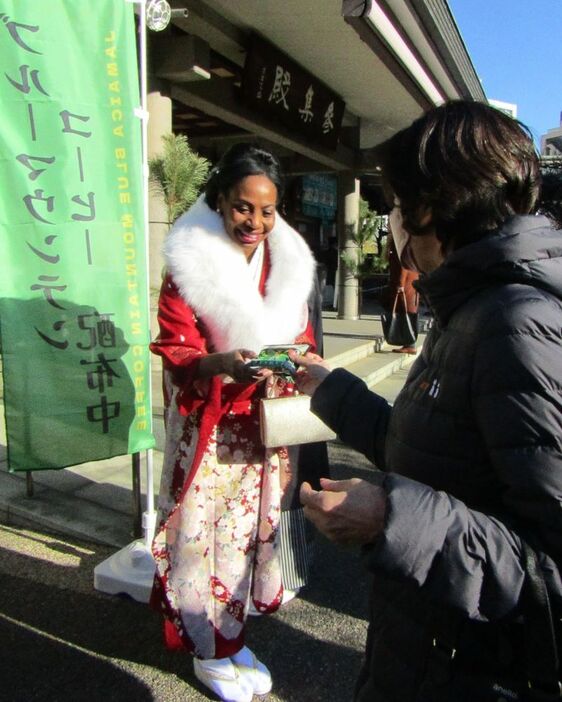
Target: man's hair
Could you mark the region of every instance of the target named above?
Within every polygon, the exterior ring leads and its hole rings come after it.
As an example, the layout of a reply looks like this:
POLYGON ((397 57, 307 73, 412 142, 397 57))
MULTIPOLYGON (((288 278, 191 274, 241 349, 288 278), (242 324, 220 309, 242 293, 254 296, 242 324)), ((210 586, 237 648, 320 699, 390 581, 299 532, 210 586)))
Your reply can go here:
POLYGON ((379 149, 385 191, 399 199, 404 227, 411 235, 422 235, 433 229, 445 250, 458 248, 479 239, 498 227, 511 215, 530 213, 534 210, 540 186, 539 160, 529 131, 524 125, 495 108, 475 101, 449 101, 431 110, 382 144, 379 149), (432 215, 431 222, 423 227, 422 218, 429 210, 432 215))
POLYGON ((216 209, 218 195, 221 194, 226 197, 232 188, 244 178, 253 175, 264 175, 270 179, 277 188, 277 203, 283 198, 284 183, 280 163, 276 156, 256 144, 250 143, 238 143, 231 147, 223 156, 211 172, 205 188, 205 200, 211 209, 216 209))

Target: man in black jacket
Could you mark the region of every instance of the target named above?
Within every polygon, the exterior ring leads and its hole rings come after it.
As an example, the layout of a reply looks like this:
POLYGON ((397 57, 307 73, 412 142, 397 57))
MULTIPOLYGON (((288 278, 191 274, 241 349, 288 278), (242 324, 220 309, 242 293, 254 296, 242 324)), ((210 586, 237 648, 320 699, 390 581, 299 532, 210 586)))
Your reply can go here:
MULTIPOLYGON (((371 481, 323 481, 320 492, 305 484, 300 492, 306 515, 333 541, 363 544, 366 564, 374 576, 366 660, 355 691, 358 702, 482 702, 517 698, 519 688, 528 690, 526 664, 541 652, 525 650, 525 625, 531 614, 524 601, 525 563, 522 538, 536 549, 555 612, 562 613, 562 234, 544 217, 533 215, 539 191, 538 157, 528 133, 517 121, 484 104, 456 100, 435 108, 381 146, 382 175, 392 204, 391 223, 402 264, 422 274, 417 286, 436 320, 393 408, 343 368, 331 371, 318 356, 297 359, 302 367, 300 388, 312 396, 311 408, 348 444, 367 455, 380 470, 371 481)), ((554 681, 547 693, 559 695, 554 681)))

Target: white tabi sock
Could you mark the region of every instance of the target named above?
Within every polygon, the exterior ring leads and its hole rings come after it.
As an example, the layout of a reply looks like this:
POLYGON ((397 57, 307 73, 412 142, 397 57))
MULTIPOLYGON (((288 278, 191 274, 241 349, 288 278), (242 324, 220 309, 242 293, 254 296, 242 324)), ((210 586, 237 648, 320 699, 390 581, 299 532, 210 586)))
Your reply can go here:
POLYGON ((245 646, 230 658, 238 670, 240 674, 252 687, 255 694, 260 695, 264 695, 271 691, 272 687, 272 681, 270 673, 266 666, 257 659, 253 653, 248 647, 245 646))
POLYGON ((195 675, 199 680, 216 694, 224 702, 251 702, 254 692, 253 687, 249 681, 245 678, 228 657, 221 659, 194 659, 194 671, 195 675))

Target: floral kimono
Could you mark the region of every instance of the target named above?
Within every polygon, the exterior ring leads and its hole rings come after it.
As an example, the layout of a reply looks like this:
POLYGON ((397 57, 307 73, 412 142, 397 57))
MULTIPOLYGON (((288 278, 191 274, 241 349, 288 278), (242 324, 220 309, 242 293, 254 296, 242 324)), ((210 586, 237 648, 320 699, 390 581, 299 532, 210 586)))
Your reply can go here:
POLYGON ((163 357, 166 440, 163 472, 159 498, 159 519, 152 549, 157 568, 152 603, 164 613, 167 646, 185 648, 201 658, 219 658, 232 655, 243 646, 244 626, 250 602, 261 612, 273 612, 280 606, 283 591, 279 561, 279 528, 281 504, 295 485, 294 463, 287 448, 266 449, 260 441, 259 399, 293 393, 293 384, 276 376, 259 383, 240 384, 220 375, 207 380, 195 379, 198 360, 208 353, 244 348, 256 351, 267 344, 306 342, 315 345, 307 314, 307 299, 313 285, 314 259, 303 239, 277 215, 276 225, 249 265, 240 247, 228 238, 219 215, 200 200, 179 220, 169 234, 165 248, 167 274, 162 287, 159 305, 160 334, 151 349, 163 357))

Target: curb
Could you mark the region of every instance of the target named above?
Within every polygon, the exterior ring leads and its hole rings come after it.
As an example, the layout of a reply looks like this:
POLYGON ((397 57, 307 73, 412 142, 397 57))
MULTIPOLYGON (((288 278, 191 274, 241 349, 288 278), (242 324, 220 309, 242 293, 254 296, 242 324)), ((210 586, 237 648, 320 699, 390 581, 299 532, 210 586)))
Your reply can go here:
POLYGON ((25 479, 6 472, 0 472, 0 521, 9 526, 24 528, 41 527, 49 531, 113 547, 122 547, 133 538, 130 527, 131 518, 127 521, 122 513, 89 501, 52 488, 36 485, 34 489, 35 497, 27 497, 25 490, 25 479))

